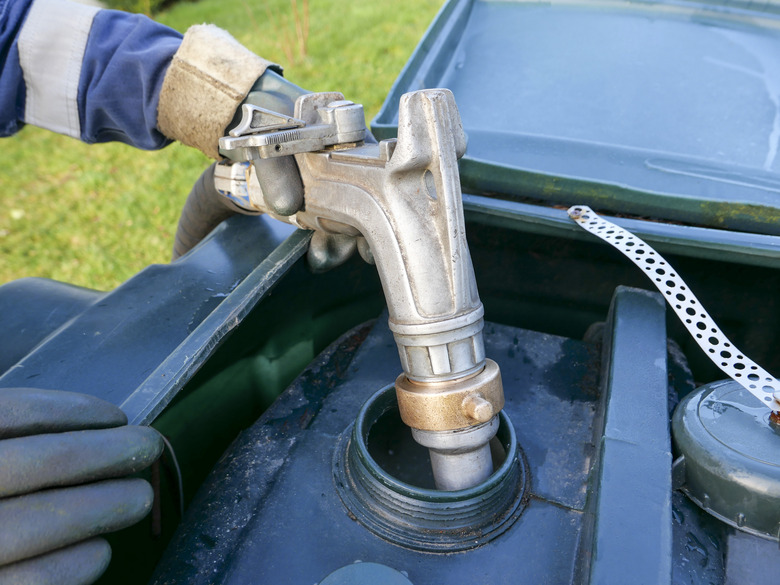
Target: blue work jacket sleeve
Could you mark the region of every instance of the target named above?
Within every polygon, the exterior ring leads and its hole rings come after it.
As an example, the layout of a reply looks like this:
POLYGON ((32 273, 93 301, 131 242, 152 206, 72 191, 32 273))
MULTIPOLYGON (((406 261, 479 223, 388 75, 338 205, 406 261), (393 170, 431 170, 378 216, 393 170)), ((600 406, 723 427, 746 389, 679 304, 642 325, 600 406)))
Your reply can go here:
POLYGON ((157 107, 163 79, 173 56, 181 42, 181 34, 140 15, 88 7, 63 0, 0 0, 0 136, 11 135, 28 123, 78 138, 87 143, 119 141, 144 149, 157 149, 170 142, 157 128, 157 107))

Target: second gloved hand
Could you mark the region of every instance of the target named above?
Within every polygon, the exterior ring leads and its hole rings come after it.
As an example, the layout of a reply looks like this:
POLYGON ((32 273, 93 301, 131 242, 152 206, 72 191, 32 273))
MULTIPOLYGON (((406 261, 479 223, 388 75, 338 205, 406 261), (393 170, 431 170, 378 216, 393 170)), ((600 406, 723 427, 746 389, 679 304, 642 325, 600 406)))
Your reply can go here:
POLYGON ((91 583, 103 573, 111 557, 108 542, 96 536, 130 526, 145 516, 151 508, 153 497, 151 487, 143 479, 123 477, 148 467, 162 452, 162 439, 155 430, 147 427, 126 426, 126 416, 116 407, 92 396, 60 391, 17 388, 0 390, 0 582, 70 585, 91 583))

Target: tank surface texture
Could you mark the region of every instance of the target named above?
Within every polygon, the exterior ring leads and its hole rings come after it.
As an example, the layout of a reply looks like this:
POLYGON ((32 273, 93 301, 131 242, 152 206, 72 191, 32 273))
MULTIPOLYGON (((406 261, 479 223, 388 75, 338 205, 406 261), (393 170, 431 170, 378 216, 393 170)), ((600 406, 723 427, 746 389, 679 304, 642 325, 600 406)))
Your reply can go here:
MULTIPOLYGON (((238 438, 201 488, 152 582, 159 585, 177 583, 320 583, 340 568, 359 562, 381 563, 415 584, 672 583, 729 583, 725 566, 750 565, 768 553, 777 557, 776 544, 738 532, 712 519, 672 489, 669 414, 677 395, 676 385, 687 388, 686 364, 667 352, 663 299, 653 293, 621 287, 616 293, 606 325, 593 328, 585 342, 488 322, 485 328, 486 352, 501 366, 506 392, 505 411, 516 433, 519 459, 526 469, 521 503, 506 530, 465 550, 429 552, 395 544, 377 536, 345 506, 339 493, 352 487, 339 485, 340 447, 349 436, 358 411, 370 397, 393 381, 400 368, 393 341, 384 319, 351 331, 320 356, 255 424, 238 438)), ((402 439, 381 439, 374 453, 389 473, 407 473, 406 480, 426 488, 425 474, 408 477, 414 457, 402 439)), ((507 521, 499 512, 494 523, 507 521)))

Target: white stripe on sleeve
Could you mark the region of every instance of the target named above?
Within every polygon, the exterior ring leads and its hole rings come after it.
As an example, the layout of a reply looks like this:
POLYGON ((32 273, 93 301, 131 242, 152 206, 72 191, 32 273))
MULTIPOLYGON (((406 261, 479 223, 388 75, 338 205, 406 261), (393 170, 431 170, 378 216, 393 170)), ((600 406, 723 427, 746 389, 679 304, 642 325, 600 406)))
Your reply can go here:
POLYGON ((77 98, 82 62, 93 19, 99 8, 60 0, 35 0, 19 35, 18 45, 20 62, 26 87, 24 122, 77 138, 81 137, 77 98))

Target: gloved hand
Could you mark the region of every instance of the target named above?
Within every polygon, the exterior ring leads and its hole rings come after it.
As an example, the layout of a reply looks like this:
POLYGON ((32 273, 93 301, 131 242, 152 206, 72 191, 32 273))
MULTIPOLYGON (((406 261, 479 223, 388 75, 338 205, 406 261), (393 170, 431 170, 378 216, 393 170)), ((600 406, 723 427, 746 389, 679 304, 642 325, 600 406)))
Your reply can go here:
POLYGON ((127 426, 126 416, 115 406, 92 396, 60 391, 21 388, 0 390, 0 583, 23 583, 71 585, 92 583, 103 573, 110 559, 110 547, 106 541, 96 536, 132 525, 149 513, 153 500, 152 489, 144 479, 122 477, 146 468, 160 455, 163 446, 161 436, 150 427, 127 426))
MULTIPOLYGON (((246 103, 291 116, 296 98, 307 92, 281 77, 281 68, 253 54, 226 32, 212 25, 197 25, 188 30, 165 76, 158 106, 158 126, 166 136, 199 149, 212 158, 219 159, 218 140, 239 122, 241 106, 246 103)), ((303 206, 304 190, 294 156, 253 161, 265 204, 275 215, 284 217, 296 214, 303 206)), ((194 189, 181 217, 189 216, 178 228, 174 260, 205 236, 205 231, 232 213, 254 213, 249 209, 220 201, 213 201, 213 189, 194 189), (203 217, 196 209, 206 209, 208 217, 203 217)), ((357 248, 366 259, 372 258, 364 239, 350 236, 319 233, 313 238, 308 258, 310 266, 317 271, 323 271, 345 262, 357 248)), ((376 142, 369 132, 366 142, 376 142)), ((214 176, 211 169, 207 176, 214 176)))
MULTIPOLYGON (((282 216, 292 215, 302 209, 304 202, 304 190, 294 156, 252 160, 256 177, 260 185, 266 206, 277 215, 282 216)), ((313 235, 307 255, 309 267, 316 272, 323 272, 345 263, 357 249, 367 262, 373 263, 373 256, 364 238, 350 235, 325 233, 318 231, 313 235)), ((258 79, 241 105, 249 104, 288 116, 293 116, 296 98, 308 92, 285 79, 269 68, 258 79)), ((228 129, 235 127, 241 119, 241 112, 239 107, 228 129)), ((367 130, 365 142, 375 145, 376 139, 367 130)))

